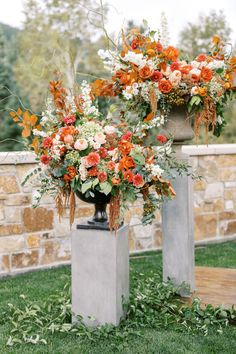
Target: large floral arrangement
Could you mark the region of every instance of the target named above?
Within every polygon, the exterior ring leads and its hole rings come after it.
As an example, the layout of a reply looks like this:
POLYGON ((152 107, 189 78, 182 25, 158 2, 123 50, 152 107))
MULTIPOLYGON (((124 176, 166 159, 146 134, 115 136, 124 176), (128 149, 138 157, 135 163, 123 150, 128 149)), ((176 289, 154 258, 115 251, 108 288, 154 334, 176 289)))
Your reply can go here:
POLYGON ((196 134, 198 134, 200 124, 204 124, 208 131, 212 129, 215 135, 219 135, 224 124, 225 124, 223 114, 225 104, 232 94, 234 76, 236 68, 236 58, 232 57, 228 49, 229 45, 224 44, 218 36, 213 38, 211 51, 207 54, 200 54, 191 61, 181 59, 179 50, 172 46, 163 46, 156 32, 150 31, 145 35, 136 30, 132 30, 128 36, 122 35, 122 48, 111 51, 100 50, 98 53, 112 73, 112 78, 105 80, 96 80, 93 84, 93 92, 99 96, 119 96, 125 104, 126 119, 129 120, 130 112, 134 112, 136 116, 136 121, 132 118, 133 122, 141 121, 148 121, 161 114, 167 117, 173 106, 185 105, 190 113, 195 113, 195 122, 196 134))
MULTIPOLYGON (((70 218, 72 223, 74 218, 75 204, 75 192, 79 191, 87 197, 94 197, 96 191, 106 195, 111 194, 110 211, 110 229, 116 229, 122 217, 122 212, 127 204, 135 201, 138 197, 142 197, 144 201, 143 216, 143 223, 150 223, 154 217, 154 213, 164 198, 172 198, 175 194, 168 179, 174 159, 170 156, 171 144, 162 134, 157 136, 156 146, 143 146, 142 139, 145 130, 152 127, 152 124, 145 123, 139 124, 129 130, 125 123, 114 123, 102 117, 94 103, 90 85, 83 81, 81 88, 83 93, 74 96, 70 91, 63 88, 61 81, 54 81, 49 84, 52 96, 47 103, 47 107, 40 120, 35 116, 28 113, 16 112, 13 117, 24 129, 24 135, 30 138, 33 134, 33 141, 31 145, 34 149, 40 162, 40 166, 37 173, 41 186, 39 191, 38 202, 44 193, 50 193, 55 199, 60 215, 66 202, 70 205, 70 218)), ((161 117, 157 117, 155 125, 161 125, 161 117)))

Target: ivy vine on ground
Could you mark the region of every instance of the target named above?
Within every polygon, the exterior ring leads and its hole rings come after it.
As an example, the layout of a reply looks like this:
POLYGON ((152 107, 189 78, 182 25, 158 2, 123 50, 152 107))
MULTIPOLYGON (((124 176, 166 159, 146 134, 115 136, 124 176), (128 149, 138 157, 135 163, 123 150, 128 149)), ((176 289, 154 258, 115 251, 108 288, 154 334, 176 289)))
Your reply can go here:
POLYGON ((152 273, 147 279, 143 274, 135 273, 132 278, 133 287, 130 294, 129 303, 124 304, 126 315, 118 327, 110 325, 105 325, 94 328, 88 328, 82 323, 82 318, 78 317, 78 322, 75 326, 71 324, 72 313, 71 308, 71 298, 69 280, 62 291, 52 295, 44 302, 29 301, 25 295, 20 295, 20 305, 8 304, 8 307, 1 316, 2 325, 6 321, 12 326, 7 341, 8 346, 20 345, 24 343, 37 344, 47 344, 48 335, 58 332, 62 332, 75 335, 79 337, 81 341, 88 340, 95 342, 99 340, 108 338, 112 339, 114 350, 122 350, 127 346, 131 337, 136 336, 141 336, 141 330, 145 328, 160 329, 167 329, 174 328, 175 331, 181 331, 187 333, 201 333, 206 336, 211 329, 222 335, 225 327, 229 325, 236 325, 236 311, 233 307, 230 309, 225 309, 221 307, 214 307, 210 305, 203 307, 199 299, 194 299, 191 304, 186 304, 178 295, 181 291, 183 287, 177 287, 171 282, 162 282, 159 274, 152 273))

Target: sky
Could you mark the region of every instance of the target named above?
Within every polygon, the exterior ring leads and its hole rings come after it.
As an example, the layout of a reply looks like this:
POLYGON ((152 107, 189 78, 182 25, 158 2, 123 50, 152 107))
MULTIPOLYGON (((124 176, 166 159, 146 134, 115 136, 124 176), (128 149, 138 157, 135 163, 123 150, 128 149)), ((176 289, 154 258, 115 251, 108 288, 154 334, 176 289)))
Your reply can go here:
MULTIPOLYGON (((215 10, 224 9, 226 17, 233 31, 231 40, 235 43, 236 37, 236 26, 235 22, 236 10, 236 0, 194 0, 196 1, 188 0, 108 0, 110 9, 107 27, 109 32, 118 32, 124 23, 125 20, 132 19, 137 23, 141 23, 143 19, 146 19, 153 30, 160 28, 160 15, 163 10, 165 12, 168 22, 171 40, 171 43, 176 44, 179 31, 189 22, 193 22, 197 20, 199 13, 203 13, 207 14, 210 10, 215 9, 215 10)), ((21 27, 24 19, 23 11, 23 4, 24 0, 0 0, 0 22, 2 22, 17 27, 21 27)))

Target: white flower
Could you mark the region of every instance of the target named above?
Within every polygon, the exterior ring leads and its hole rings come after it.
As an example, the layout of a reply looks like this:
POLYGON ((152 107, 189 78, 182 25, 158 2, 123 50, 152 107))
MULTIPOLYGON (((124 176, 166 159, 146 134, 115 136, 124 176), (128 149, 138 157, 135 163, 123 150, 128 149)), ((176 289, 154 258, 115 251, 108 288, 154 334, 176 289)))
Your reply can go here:
POLYGON ((163 70, 161 70, 162 74, 167 77, 169 77, 172 73, 172 72, 169 66, 168 66, 165 71, 163 70))
POLYGON ((200 76, 201 72, 199 69, 195 68, 193 68, 189 73, 189 74, 192 78, 193 74, 195 76, 200 76))
POLYGON ((93 148, 96 150, 100 148, 101 146, 101 144, 97 142, 94 142, 93 144, 93 148))
POLYGON ((106 138, 105 134, 104 134, 101 132, 97 132, 95 135, 94 139, 95 141, 96 142, 100 144, 105 144, 106 142, 106 138))
POLYGON ((81 164, 79 167, 79 171, 81 179, 81 180, 85 181, 83 180, 86 180, 87 175, 87 171, 85 165, 81 164))
POLYGON ((221 125, 223 123, 222 118, 223 117, 217 116, 217 123, 221 125))
POLYGON ((140 67, 142 67, 146 65, 146 61, 143 57, 143 54, 141 53, 136 53, 131 51, 127 51, 129 52, 121 59, 126 62, 130 62, 140 67))
POLYGON ((87 161, 87 158, 86 157, 82 157, 80 161, 81 163, 82 164, 79 166, 83 166, 83 168, 87 167, 91 167, 90 166, 87 161))
POLYGON ((193 66, 195 68, 200 68, 201 67, 201 63, 195 60, 191 62, 191 66, 193 66))
POLYGON ((131 86, 127 86, 125 90, 122 91, 123 96, 128 100, 132 99, 133 94, 132 93, 132 88, 131 86))
POLYGON ((161 176, 164 171, 165 170, 161 169, 159 165, 155 165, 153 164, 149 167, 151 168, 151 172, 153 176, 161 176))
POLYGON ((116 174, 117 173, 118 175, 119 171, 119 163, 116 163, 115 166, 114 170, 116 174))
POLYGON ((86 139, 82 138, 81 139, 77 139, 74 145, 74 148, 77 150, 84 150, 88 147, 88 143, 86 139))
POLYGON ((211 69, 215 70, 220 69, 225 67, 225 65, 224 61, 220 60, 213 60, 213 61, 206 65, 209 69, 211 69))
POLYGON ((36 136, 47 137, 48 136, 47 133, 46 133, 43 131, 41 131, 37 129, 33 129, 33 135, 36 136))
POLYGON ((106 134, 113 134, 115 131, 115 127, 113 126, 108 126, 108 125, 104 127, 104 130, 106 134))
POLYGON ((192 87, 191 91, 191 95, 195 95, 198 94, 198 88, 199 87, 196 86, 192 87))

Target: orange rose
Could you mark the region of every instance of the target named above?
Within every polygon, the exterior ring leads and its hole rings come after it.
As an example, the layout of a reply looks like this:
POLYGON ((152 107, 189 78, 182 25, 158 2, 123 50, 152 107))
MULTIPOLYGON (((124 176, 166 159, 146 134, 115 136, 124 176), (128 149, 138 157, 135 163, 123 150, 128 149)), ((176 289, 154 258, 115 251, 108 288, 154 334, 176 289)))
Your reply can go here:
POLYGON ((132 158, 128 156, 125 156, 120 160, 119 165, 119 169, 122 170, 127 170, 131 168, 134 168, 136 165, 132 158))
POLYGON ((141 69, 139 71, 139 75, 143 80, 147 79, 151 77, 154 71, 154 70, 150 68, 150 67, 146 65, 147 66, 145 66, 141 69))
POLYGON ((133 144, 128 141, 122 141, 118 143, 118 148, 122 155, 128 155, 130 152, 133 146, 133 144))
POLYGON ((159 82, 158 87, 161 92, 166 94, 170 92, 171 91, 173 86, 172 85, 170 81, 165 79, 161 79, 159 82))
POLYGON ((179 55, 179 51, 175 48, 172 46, 168 46, 163 52, 164 57, 165 55, 166 60, 177 61, 179 55))
POLYGON ((204 67, 202 67, 201 72, 201 76, 200 76, 202 81, 207 82, 211 80, 213 76, 213 71, 211 69, 204 67))
POLYGON ((207 94, 207 87, 201 87, 200 86, 199 91, 200 96, 205 97, 207 94))

